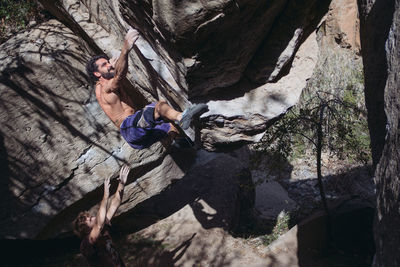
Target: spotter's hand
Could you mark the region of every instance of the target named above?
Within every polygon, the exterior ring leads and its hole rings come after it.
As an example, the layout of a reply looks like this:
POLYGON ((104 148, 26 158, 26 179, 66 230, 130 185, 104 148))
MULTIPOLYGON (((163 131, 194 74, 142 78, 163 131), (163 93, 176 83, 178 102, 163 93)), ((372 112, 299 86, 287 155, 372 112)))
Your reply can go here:
POLYGON ((127 180, 130 169, 130 167, 125 164, 124 164, 121 169, 120 171, 120 175, 118 179, 122 185, 125 185, 127 180))

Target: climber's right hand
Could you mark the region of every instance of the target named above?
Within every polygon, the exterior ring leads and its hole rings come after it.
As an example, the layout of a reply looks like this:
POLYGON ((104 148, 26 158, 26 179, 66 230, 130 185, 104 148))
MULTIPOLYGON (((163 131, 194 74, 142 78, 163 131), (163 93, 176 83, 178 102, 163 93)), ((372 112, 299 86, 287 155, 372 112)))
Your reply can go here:
POLYGON ((125 44, 129 47, 127 48, 132 49, 133 46, 136 41, 139 37, 139 33, 136 29, 130 28, 126 34, 125 37, 125 44))

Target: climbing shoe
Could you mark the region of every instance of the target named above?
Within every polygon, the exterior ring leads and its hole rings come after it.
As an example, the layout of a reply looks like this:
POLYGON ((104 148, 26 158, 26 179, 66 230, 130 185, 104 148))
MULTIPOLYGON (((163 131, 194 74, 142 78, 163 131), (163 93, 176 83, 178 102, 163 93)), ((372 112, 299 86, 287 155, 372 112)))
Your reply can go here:
POLYGON ((188 129, 192 120, 194 116, 199 116, 208 110, 208 106, 205 104, 195 104, 184 110, 182 114, 182 118, 178 123, 179 126, 184 130, 188 129))

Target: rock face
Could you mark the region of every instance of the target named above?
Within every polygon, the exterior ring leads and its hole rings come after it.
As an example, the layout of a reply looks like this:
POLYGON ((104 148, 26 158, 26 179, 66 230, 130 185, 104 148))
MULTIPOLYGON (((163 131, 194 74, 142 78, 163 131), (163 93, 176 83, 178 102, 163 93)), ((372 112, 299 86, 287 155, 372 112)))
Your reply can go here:
MULTIPOLYGON (((236 217, 240 211, 240 205, 245 202, 241 197, 240 188, 247 188, 237 179, 239 175, 246 180, 246 176, 241 171, 241 162, 236 159, 225 156, 219 156, 212 159, 213 163, 208 162, 204 165, 200 165, 191 170, 191 176, 183 178, 172 191, 176 191, 182 183, 187 183, 186 179, 190 179, 191 186, 185 185, 182 189, 189 192, 183 194, 184 200, 186 194, 191 196, 189 203, 174 213, 137 233, 140 237, 168 244, 167 253, 172 256, 155 255, 149 260, 143 252, 136 253, 134 257, 128 249, 122 249, 122 253, 127 261, 127 265, 148 266, 150 262, 155 266, 242 266, 246 265, 255 266, 266 266, 267 261, 259 256, 250 245, 246 244, 241 240, 233 238, 226 230, 232 229, 236 217), (222 165, 231 167, 223 169, 222 165), (212 176, 210 171, 215 171, 212 176)), ((168 210, 169 209, 153 209, 157 212, 168 210)), ((169 203, 173 203, 175 199, 170 196, 169 203)), ((128 241, 133 236, 127 236, 128 241)))
POLYGON ((203 115, 199 129, 202 143, 207 150, 213 151, 226 149, 226 146, 238 145, 259 140, 268 126, 267 122, 280 115, 297 102, 299 94, 312 73, 318 53, 314 35, 310 35, 314 30, 328 9, 329 1, 304 0, 300 1, 235 1, 231 0, 182 2, 173 0, 167 1, 52 1, 42 0, 43 5, 99 50, 111 55, 119 48, 126 28, 130 25, 138 28, 142 35, 130 59, 136 63, 131 65, 129 80, 138 87, 146 98, 165 98, 175 107, 182 109, 191 102, 206 102, 210 104, 210 111, 203 115))
MULTIPOLYGON (((184 173, 159 143, 147 150, 137 151, 130 148, 121 138, 119 133, 104 114, 95 99, 84 74, 84 63, 91 51, 85 43, 59 22, 53 20, 21 34, 1 45, 1 72, 0 83, 1 105, 0 119, 2 127, 0 131, 1 143, 1 224, 0 237, 5 238, 43 238, 55 235, 76 215, 79 210, 89 209, 101 199, 102 183, 106 177, 117 177, 119 167, 126 161, 133 169, 130 179, 148 183, 149 188, 146 192, 136 189, 126 188, 130 195, 136 192, 136 199, 131 201, 136 203, 160 191, 168 185, 171 179, 179 179, 184 173)), ((129 203, 122 211, 131 208, 129 203)))
MULTIPOLYGON (((42 5, 57 18, 19 34, 1 45, 0 108, 1 184, 1 223, 0 237, 5 238, 47 238, 55 236, 61 231, 70 229, 69 223, 79 211, 95 207, 101 197, 103 178, 116 178, 121 164, 128 163, 132 168, 126 192, 127 201, 118 209, 121 214, 165 189, 173 180, 182 178, 196 159, 196 155, 189 155, 183 160, 176 157, 158 143, 148 149, 137 151, 130 148, 98 106, 84 72, 84 65, 91 55, 102 53, 112 56, 118 54, 127 26, 135 26, 142 34, 130 55, 129 74, 125 82, 137 107, 142 107, 145 103, 163 98, 176 108, 183 110, 189 103, 204 102, 209 104, 209 111, 203 115, 198 124, 203 148, 212 151, 231 150, 243 144, 259 140, 272 121, 296 103, 317 61, 319 49, 315 30, 328 10, 330 0, 244 1, 223 0, 215 1, 131 1, 121 0, 91 1, 61 0, 57 1, 41 0, 42 5)), ((338 12, 333 12, 343 5, 331 6, 330 20, 324 19, 328 26, 338 12)), ((335 32, 347 31, 349 27, 335 27, 335 32)), ((340 36, 353 36, 350 30, 340 36)))
POLYGON ((341 0, 337 1, 332 1, 329 11, 326 16, 324 27, 327 34, 334 37, 330 40, 335 42, 341 46, 345 48, 349 48, 359 53, 360 51, 360 33, 359 35, 360 28, 358 16, 357 1, 341 0))
POLYGON ((377 187, 377 212, 375 220, 375 241, 377 248, 375 266, 399 266, 400 258, 398 251, 400 237, 398 226, 400 222, 399 204, 400 184, 399 168, 400 161, 399 132, 400 97, 398 88, 400 84, 398 76, 400 69, 400 43, 399 39, 400 33, 400 1, 366 1, 360 0, 361 37, 365 72, 366 99, 374 163, 376 164, 375 180, 377 187))

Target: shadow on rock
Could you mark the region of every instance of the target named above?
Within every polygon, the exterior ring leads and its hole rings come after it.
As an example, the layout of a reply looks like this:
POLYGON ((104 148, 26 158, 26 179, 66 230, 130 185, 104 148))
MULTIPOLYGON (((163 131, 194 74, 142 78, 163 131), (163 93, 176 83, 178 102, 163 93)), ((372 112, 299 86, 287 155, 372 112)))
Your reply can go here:
POLYGON ((331 223, 332 225, 331 234, 328 233, 327 224, 327 217, 320 213, 308 219, 300 224, 297 229, 297 249, 298 266, 302 267, 309 266, 366 266, 371 266, 373 257, 375 252, 375 247, 373 237, 373 221, 375 209, 364 202, 357 200, 353 200, 343 203, 339 206, 332 209, 332 218, 331 223))
POLYGON ((204 229, 219 227, 229 231, 237 225, 241 208, 250 208, 254 202, 254 188, 252 187, 251 174, 241 162, 231 156, 224 154, 211 153, 201 150, 197 154, 196 160, 183 178, 169 186, 168 188, 159 194, 148 199, 138 205, 130 211, 116 218, 113 225, 118 228, 120 233, 132 233, 144 228, 168 216, 181 209, 186 205, 190 205, 196 218, 201 224, 204 229))

